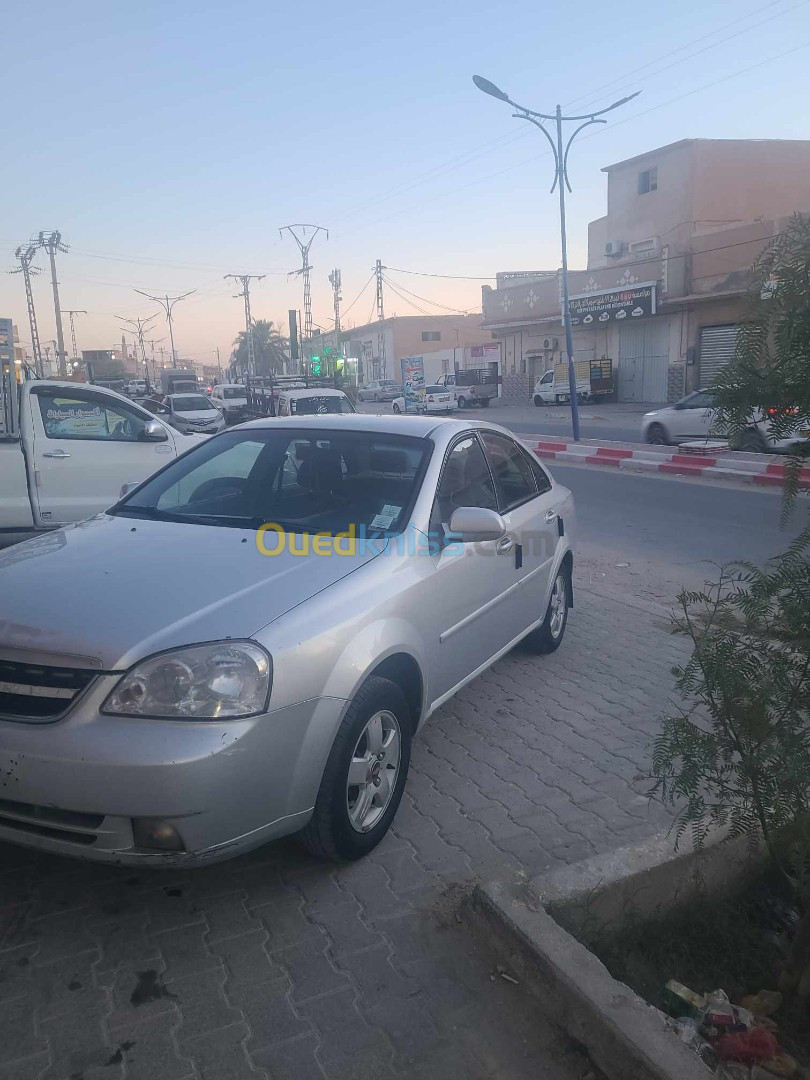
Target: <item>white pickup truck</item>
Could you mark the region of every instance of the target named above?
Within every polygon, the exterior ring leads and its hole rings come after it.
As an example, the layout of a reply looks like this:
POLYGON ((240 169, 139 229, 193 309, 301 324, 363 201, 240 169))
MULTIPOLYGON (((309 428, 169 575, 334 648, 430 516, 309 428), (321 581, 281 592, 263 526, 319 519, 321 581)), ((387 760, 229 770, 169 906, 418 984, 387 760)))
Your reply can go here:
POLYGON ((0 393, 0 542, 23 534, 84 520, 117 502, 123 485, 139 482, 198 442, 202 435, 183 435, 123 396, 95 385, 34 380, 10 389, 14 399, 0 393))

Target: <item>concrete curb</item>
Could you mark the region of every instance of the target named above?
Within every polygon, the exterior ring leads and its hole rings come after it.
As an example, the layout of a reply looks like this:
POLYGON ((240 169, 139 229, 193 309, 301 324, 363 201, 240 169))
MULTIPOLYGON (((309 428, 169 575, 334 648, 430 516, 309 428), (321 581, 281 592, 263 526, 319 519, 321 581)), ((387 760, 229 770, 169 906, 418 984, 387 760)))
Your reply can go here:
MULTIPOLYGON (((570 464, 609 467, 641 473, 672 475, 748 483, 769 487, 781 487, 787 475, 787 466, 774 461, 771 455, 732 452, 717 455, 685 453, 676 447, 640 446, 620 443, 578 442, 542 438, 537 440, 525 439, 538 457, 570 464)), ((799 489, 810 490, 810 467, 799 470, 799 489)))
POLYGON ((668 1029, 662 1016, 625 985, 615 980, 594 954, 568 934, 545 910, 532 903, 525 888, 510 888, 498 882, 477 886, 473 898, 473 911, 483 928, 520 980, 541 1003, 545 1015, 586 1047, 593 1061, 612 1080, 708 1080, 713 1074, 704 1063, 668 1029))

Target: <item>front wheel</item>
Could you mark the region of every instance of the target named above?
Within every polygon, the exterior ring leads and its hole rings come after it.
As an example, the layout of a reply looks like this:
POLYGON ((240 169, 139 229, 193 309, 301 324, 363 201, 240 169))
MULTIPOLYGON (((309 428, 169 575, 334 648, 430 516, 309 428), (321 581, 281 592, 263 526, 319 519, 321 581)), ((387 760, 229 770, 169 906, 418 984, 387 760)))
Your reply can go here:
POLYGON ((370 852, 386 834, 400 803, 410 763, 412 719, 405 695, 398 685, 386 679, 372 676, 363 684, 348 709, 335 738, 323 775, 312 818, 299 836, 303 845, 315 855, 334 860, 356 860, 370 852))
POLYGON ((539 395, 535 395, 533 400, 536 407, 543 407, 545 403, 544 399, 539 395))
POLYGON ((373 396, 373 402, 378 404, 380 399, 378 394, 376 392, 373 396))
POLYGON ((393 406, 393 412, 396 414, 400 414, 401 410, 398 404, 394 403, 393 406))
POLYGON ((457 398, 457 404, 459 409, 463 409, 467 406, 467 402, 466 398, 462 395, 457 398))
POLYGON ((539 654, 547 654, 556 650, 562 642, 566 629, 571 593, 571 584, 568 570, 562 566, 556 575, 544 622, 527 636, 526 643, 531 650, 539 654))

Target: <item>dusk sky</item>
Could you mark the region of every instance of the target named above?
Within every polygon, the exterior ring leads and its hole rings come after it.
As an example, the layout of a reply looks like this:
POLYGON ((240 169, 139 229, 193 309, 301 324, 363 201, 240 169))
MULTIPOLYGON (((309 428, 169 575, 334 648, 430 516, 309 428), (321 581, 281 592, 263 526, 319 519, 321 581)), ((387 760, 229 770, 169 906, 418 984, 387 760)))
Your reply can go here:
MULTIPOLYGON (((209 363, 217 345, 225 357, 243 323, 242 307, 224 273, 267 273, 253 288, 253 314, 286 324, 287 308, 301 306, 301 280, 286 275, 300 263, 296 247, 277 230, 290 222, 312 222, 330 229, 312 248, 314 321, 331 322, 330 269, 342 268, 344 309, 356 298, 379 257, 389 267, 446 275, 493 275, 499 270, 554 269, 560 260, 556 201, 549 192, 552 162, 541 134, 511 118, 508 107, 476 91, 470 76, 482 73, 529 107, 550 111, 555 104, 599 108, 636 89, 644 93, 572 150, 569 234, 572 266, 584 265, 587 221, 605 213, 606 165, 681 138, 810 138, 806 104, 810 96, 810 5, 807 0, 660 0, 655 4, 562 3, 413 0, 404 4, 193 0, 17 1, 4 9, 3 169, 0 270, 14 269, 13 249, 40 230, 60 229, 72 251, 59 259, 62 306, 89 311, 76 323, 79 348, 108 348, 121 338, 116 316, 148 315, 157 309, 132 290, 198 292, 175 310, 178 354, 209 363)), ((480 310, 480 281, 410 276, 390 271, 390 279, 422 298, 465 310, 480 310)), ((29 334, 21 276, 0 276, 0 315, 13 318, 25 343, 29 334)), ((54 338, 53 305, 44 273, 34 284, 42 340, 54 338)), ((366 322, 374 299, 370 287, 346 316, 346 325, 366 322)), ((387 294, 386 314, 414 314, 403 298, 387 294)), ((166 337, 162 316, 154 336, 166 337)))

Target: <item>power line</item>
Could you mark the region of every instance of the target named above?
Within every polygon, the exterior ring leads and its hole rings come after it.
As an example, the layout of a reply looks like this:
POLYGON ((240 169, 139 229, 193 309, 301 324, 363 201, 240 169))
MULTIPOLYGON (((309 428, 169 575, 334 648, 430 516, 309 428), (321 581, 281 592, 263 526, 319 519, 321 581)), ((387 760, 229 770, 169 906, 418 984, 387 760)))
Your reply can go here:
POLYGON ((412 308, 424 316, 429 316, 430 313, 420 307, 401 292, 393 285, 389 282, 387 282, 391 291, 412 308))
POLYGON ((437 278, 457 280, 487 281, 496 280, 496 275, 460 275, 436 273, 421 272, 399 268, 387 267, 388 271, 431 278, 437 278))
POLYGON ((370 276, 358 294, 349 306, 343 310, 343 318, 345 318, 348 313, 360 299, 367 288, 376 275, 374 271, 370 276))
MULTIPOLYGON (((766 10, 783 4, 786 0, 774 0, 772 2, 705 34, 638 67, 625 72, 620 76, 598 87, 593 91, 579 96, 566 104, 566 109, 581 102, 590 102, 601 92, 623 83, 636 73, 654 67, 655 69, 648 78, 653 76, 657 78, 661 73, 734 39, 807 4, 807 0, 802 0, 791 7, 779 11, 749 26, 743 27, 737 31, 705 46, 663 67, 656 66, 661 62, 728 29, 739 26, 740 22, 748 19, 766 10)), ((633 79, 634 85, 639 80, 633 79)))
MULTIPOLYGON (((448 306, 424 297, 418 295, 407 289, 403 286, 399 286, 402 292, 406 293, 415 299, 427 304, 440 308, 452 314, 467 315, 469 311, 453 308, 448 306)), ((385 283, 394 289, 394 286, 387 277, 385 283)))
MULTIPOLYGON (((351 235, 434 202, 443 200, 469 188, 480 184, 522 167, 530 165, 548 156, 550 151, 532 156, 476 178, 464 184, 426 200, 416 203, 373 220, 342 235, 351 235)), ((618 126, 706 90, 808 47, 810 41, 799 45, 747 66, 641 111, 611 125, 610 131, 618 126)), ((587 135, 582 138, 587 139, 601 133, 593 131, 592 135, 587 135)))

